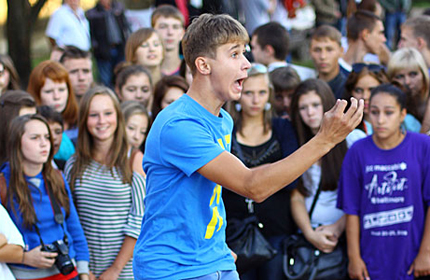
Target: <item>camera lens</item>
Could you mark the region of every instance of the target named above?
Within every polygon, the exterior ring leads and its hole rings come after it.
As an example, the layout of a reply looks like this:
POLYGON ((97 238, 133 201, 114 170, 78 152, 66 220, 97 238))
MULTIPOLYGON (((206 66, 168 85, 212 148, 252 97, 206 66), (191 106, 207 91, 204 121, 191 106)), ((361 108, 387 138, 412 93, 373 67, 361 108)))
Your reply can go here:
POLYGON ((69 256, 70 255, 63 255, 59 254, 56 259, 55 264, 58 269, 63 275, 67 275, 74 271, 74 266, 69 256))

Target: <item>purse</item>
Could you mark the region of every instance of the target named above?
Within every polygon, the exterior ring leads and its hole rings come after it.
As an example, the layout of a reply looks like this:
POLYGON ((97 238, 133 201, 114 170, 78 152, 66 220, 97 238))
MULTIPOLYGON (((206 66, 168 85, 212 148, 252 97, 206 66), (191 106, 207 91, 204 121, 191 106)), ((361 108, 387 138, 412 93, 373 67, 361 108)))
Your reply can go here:
POLYGON ((259 224, 256 216, 251 216, 243 220, 235 219, 230 219, 227 229, 227 243, 231 250, 237 254, 237 259, 236 263, 237 271, 241 274, 252 268, 254 268, 271 259, 275 256, 277 252, 265 238, 259 230, 259 224))
MULTIPOLYGON (((306 239, 302 234, 295 234, 288 237, 283 244, 283 268, 285 276, 289 279, 296 280, 334 280, 347 279, 347 269, 348 261, 344 239, 340 239, 334 250, 330 253, 326 253, 322 252, 309 242, 306 239)), ((320 187, 319 187, 316 194, 309 212, 310 219, 321 191, 320 187)))
MULTIPOLYGON (((248 270, 256 267, 273 258, 278 253, 265 238, 260 230, 260 226, 262 226, 255 215, 243 219, 234 219, 236 218, 229 219, 226 231, 226 241, 229 247, 237 256, 236 267, 239 274, 242 274, 248 270)), ((233 136, 232 144, 237 152, 239 158, 244 162, 243 158, 243 153, 240 146, 233 136)), ((248 213, 253 214, 253 208, 248 206, 248 213)))

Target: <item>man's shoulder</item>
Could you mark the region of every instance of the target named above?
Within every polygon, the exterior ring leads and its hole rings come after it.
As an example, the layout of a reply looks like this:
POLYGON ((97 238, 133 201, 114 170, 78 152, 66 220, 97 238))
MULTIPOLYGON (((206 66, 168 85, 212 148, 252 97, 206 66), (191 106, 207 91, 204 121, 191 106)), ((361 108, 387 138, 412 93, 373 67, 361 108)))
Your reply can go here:
POLYGON ((289 65, 297 72, 297 73, 303 82, 305 79, 316 78, 316 71, 313 69, 308 67, 292 64, 289 65))
POLYGON ((88 20, 90 20, 95 17, 102 17, 104 13, 103 12, 103 8, 101 8, 100 4, 96 4, 96 6, 90 9, 85 12, 85 16, 86 16, 88 20))
POLYGON ((371 147, 375 147, 373 140, 371 135, 370 135, 355 140, 353 143, 350 143, 351 145, 348 150, 348 153, 357 154, 355 155, 361 156, 365 156, 369 154, 368 151, 371 147))
POLYGON ((54 11, 50 18, 52 21, 52 19, 57 20, 64 20, 64 17, 66 17, 72 14, 73 14, 71 10, 67 5, 63 4, 63 5, 58 8, 58 9, 54 11))
POLYGON ((158 131, 161 133, 162 130, 167 127, 172 127, 177 129, 181 129, 182 124, 189 127, 193 123, 197 123, 201 117, 197 114, 194 113, 193 106, 188 99, 180 98, 161 111, 157 116, 150 130, 158 131))

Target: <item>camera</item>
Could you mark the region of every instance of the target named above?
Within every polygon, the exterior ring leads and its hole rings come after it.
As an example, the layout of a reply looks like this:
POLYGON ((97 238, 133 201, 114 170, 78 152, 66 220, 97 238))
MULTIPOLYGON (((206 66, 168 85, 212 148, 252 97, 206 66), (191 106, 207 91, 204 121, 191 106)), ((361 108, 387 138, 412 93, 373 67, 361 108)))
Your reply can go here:
POLYGON ((55 260, 55 265, 62 275, 67 275, 74 271, 74 265, 69 255, 68 256, 69 251, 68 247, 63 240, 58 240, 56 241, 55 241, 51 244, 46 244, 42 249, 42 251, 55 253, 59 253, 58 254, 55 260))

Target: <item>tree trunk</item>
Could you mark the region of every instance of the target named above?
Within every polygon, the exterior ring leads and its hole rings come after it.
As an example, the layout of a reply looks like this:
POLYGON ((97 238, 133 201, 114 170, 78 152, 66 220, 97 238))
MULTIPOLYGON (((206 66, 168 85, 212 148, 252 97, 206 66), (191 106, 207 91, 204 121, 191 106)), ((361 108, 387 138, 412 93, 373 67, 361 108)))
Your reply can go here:
POLYGON ((14 62, 21 80, 21 86, 26 89, 31 71, 31 36, 35 22, 36 22, 38 15, 46 0, 38 0, 32 7, 28 0, 7 0, 8 6, 8 10, 6 28, 8 43, 9 54, 14 62))

